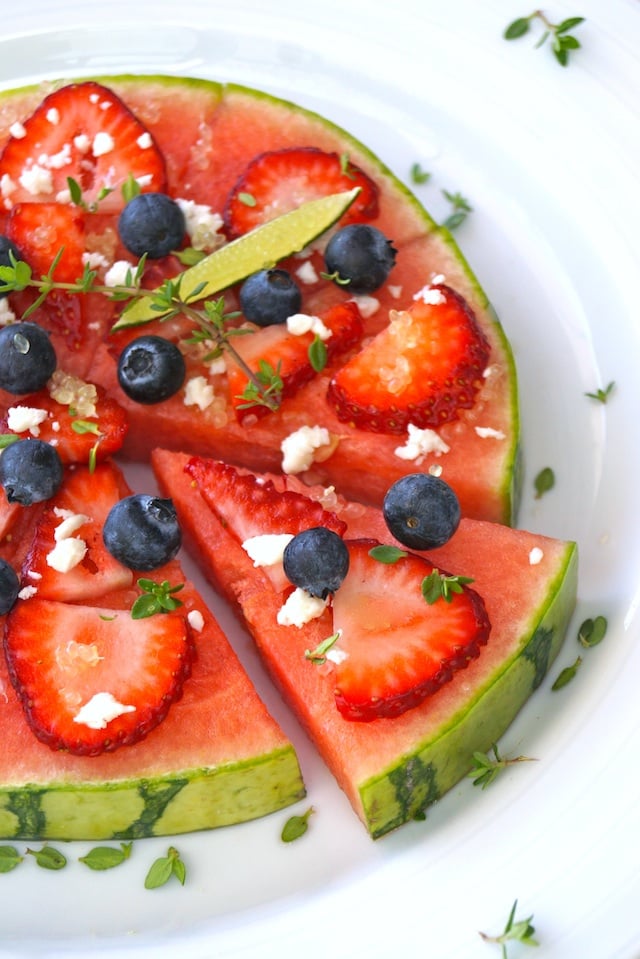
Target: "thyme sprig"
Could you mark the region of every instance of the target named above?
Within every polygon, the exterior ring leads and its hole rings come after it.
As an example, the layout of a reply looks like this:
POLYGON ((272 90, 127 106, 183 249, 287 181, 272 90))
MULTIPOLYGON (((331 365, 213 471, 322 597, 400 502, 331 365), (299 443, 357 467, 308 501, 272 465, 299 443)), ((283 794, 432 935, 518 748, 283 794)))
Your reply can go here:
POLYGON ((510 941, 517 941, 530 946, 538 946, 539 942, 534 937, 535 930, 532 924, 533 915, 525 919, 521 920, 516 920, 515 915, 518 900, 516 899, 513 904, 506 924, 502 933, 498 935, 490 935, 483 932, 479 933, 484 941, 501 945, 503 959, 507 959, 507 943, 510 941))
POLYGON ((200 283, 186 293, 183 289, 183 275, 167 279, 152 293, 141 287, 147 257, 141 257, 136 267, 126 272, 123 283, 110 286, 99 283, 97 272, 87 262, 81 275, 74 283, 55 280, 55 272, 64 251, 63 246, 58 252, 46 274, 36 278, 28 264, 9 253, 10 265, 0 266, 0 294, 19 292, 29 288, 38 292, 35 301, 23 312, 23 319, 27 319, 55 290, 72 295, 101 294, 113 301, 126 303, 125 309, 138 299, 151 296, 151 309, 163 322, 182 315, 192 320, 195 326, 190 342, 206 341, 211 343, 210 359, 226 352, 243 371, 247 378, 247 386, 240 398, 245 400, 244 407, 264 406, 273 411, 279 408, 283 385, 279 370, 263 362, 258 371, 252 370, 231 342, 233 337, 252 332, 249 328, 235 327, 228 322, 240 315, 236 312, 225 312, 225 302, 223 297, 195 304, 205 285, 200 283))
POLYGON ((579 49, 581 45, 578 39, 568 31, 583 23, 585 18, 580 16, 568 18, 557 24, 551 22, 541 9, 537 9, 527 16, 518 18, 511 22, 504 31, 503 35, 506 40, 518 39, 528 33, 534 20, 540 20, 545 29, 535 46, 539 48, 550 38, 553 55, 559 64, 565 68, 568 64, 570 52, 579 49))
POLYGON ((509 758, 500 756, 497 745, 493 744, 489 753, 473 752, 473 766, 468 775, 473 781, 474 786, 478 785, 483 789, 487 788, 506 767, 522 762, 530 762, 536 760, 522 755, 509 758))

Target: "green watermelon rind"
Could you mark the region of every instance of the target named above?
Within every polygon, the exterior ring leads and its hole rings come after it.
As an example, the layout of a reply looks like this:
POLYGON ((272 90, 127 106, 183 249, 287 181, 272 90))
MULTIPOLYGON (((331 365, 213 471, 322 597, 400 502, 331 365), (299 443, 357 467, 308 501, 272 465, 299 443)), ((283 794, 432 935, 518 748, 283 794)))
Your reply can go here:
POLYGON ((271 814, 302 799, 305 795, 294 747, 289 745, 260 756, 254 756, 243 761, 155 775, 146 778, 99 782, 54 782, 5 785, 0 791, 0 836, 6 839, 44 840, 125 840, 177 834, 212 829, 248 821, 271 814))
POLYGON ((562 646, 576 602, 578 566, 578 552, 576 544, 569 542, 565 548, 564 559, 555 578, 549 584, 545 599, 524 631, 513 654, 477 688, 474 700, 450 718, 447 724, 439 729, 437 738, 420 743, 414 750, 374 777, 360 784, 359 792, 366 824, 372 838, 378 838, 406 822, 421 816, 429 806, 465 777, 471 768, 471 758, 476 751, 486 753, 499 740, 531 695, 539 686, 562 646))

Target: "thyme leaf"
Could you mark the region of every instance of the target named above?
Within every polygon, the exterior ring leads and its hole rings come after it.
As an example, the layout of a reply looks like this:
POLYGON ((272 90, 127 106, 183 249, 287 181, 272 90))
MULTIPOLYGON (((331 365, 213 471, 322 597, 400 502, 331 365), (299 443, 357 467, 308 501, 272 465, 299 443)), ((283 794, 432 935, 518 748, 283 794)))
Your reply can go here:
POLYGON ((516 763, 534 761, 531 757, 521 756, 511 758, 503 758, 499 753, 497 745, 493 744, 491 748, 493 758, 489 754, 478 751, 473 753, 473 766, 468 775, 473 781, 473 785, 479 785, 484 790, 507 767, 516 763))
POLYGON ((551 39, 551 50, 557 62, 564 67, 568 66, 570 52, 579 49, 581 45, 578 39, 569 32, 584 22, 585 17, 577 16, 567 18, 556 24, 551 22, 542 10, 537 9, 528 16, 518 17, 505 28, 502 36, 507 40, 516 40, 529 33, 533 20, 539 20, 543 26, 543 33, 534 47, 538 48, 544 45, 548 39, 551 39))
POLYGON ((166 580, 160 583, 141 577, 136 583, 143 592, 137 597, 132 606, 131 617, 136 620, 149 617, 159 612, 171 612, 184 604, 173 595, 184 588, 184 583, 173 586, 166 580))
POLYGON ((311 806, 304 814, 291 816, 285 823, 281 832, 281 838, 283 842, 292 842, 304 835, 308 828, 308 821, 314 810, 311 806))
POLYGON ((603 404, 607 403, 615 387, 615 382, 611 380, 605 388, 599 388, 592 392, 586 392, 584 395, 603 404))
POLYGON ((454 594, 459 594, 463 592, 463 587, 473 582, 473 578, 457 575, 449 575, 442 573, 436 568, 431 573, 423 579, 421 586, 422 594, 427 604, 432 605, 441 598, 450 604, 454 594))
POLYGON ((485 942, 499 944, 502 949, 502 958, 506 959, 507 955, 506 945, 510 941, 517 941, 530 946, 539 946, 538 941, 533 938, 535 930, 532 924, 533 915, 523 920, 516 920, 515 916, 518 900, 516 899, 513 904, 503 932, 497 935, 491 935, 481 932, 479 934, 485 942))
POLYGON ((186 868, 177 849, 173 847, 169 847, 166 856, 157 858, 152 864, 145 879, 144 887, 150 890, 164 886, 174 875, 183 886, 186 878, 186 868))

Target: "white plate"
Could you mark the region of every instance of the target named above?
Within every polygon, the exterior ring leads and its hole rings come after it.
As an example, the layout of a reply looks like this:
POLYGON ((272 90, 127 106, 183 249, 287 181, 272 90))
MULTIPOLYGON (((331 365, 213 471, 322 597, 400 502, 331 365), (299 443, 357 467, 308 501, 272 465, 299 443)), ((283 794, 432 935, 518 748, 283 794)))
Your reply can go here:
MULTIPOLYGON (((639 10, 633 0, 548 4, 555 21, 581 13, 588 20, 575 31, 584 45, 563 70, 547 48, 533 49, 539 32, 509 44, 500 37, 507 22, 530 11, 520 0, 365 0, 307 5, 279 0, 196 0, 95 4, 30 0, 3 12, 0 77, 3 88, 50 76, 129 71, 179 73, 241 82, 287 96, 328 115, 367 142, 404 179, 415 160, 433 172, 429 184, 416 190, 438 219, 449 211, 440 190, 461 190, 475 208, 457 238, 492 299, 514 345, 522 387, 526 470, 521 525, 579 542, 582 559, 579 607, 559 663, 502 740, 503 753, 532 755, 540 761, 513 767, 484 792, 463 781, 427 817, 373 844, 260 671, 246 637, 238 636, 239 651, 272 709, 296 742, 316 814, 304 839, 285 847, 277 837, 288 810, 259 822, 175 840, 188 866, 188 882, 145 893, 142 884, 149 862, 167 849, 167 840, 140 841, 131 862, 109 873, 90 873, 76 861, 88 845, 68 845, 70 864, 62 873, 46 873, 30 861, 1 879, 0 956, 155 956, 159 957, 388 956, 406 951, 443 958, 499 955, 477 932, 500 932, 516 897, 519 917, 533 915, 542 958, 637 959, 640 954, 640 819, 638 678, 640 674, 640 526, 636 477, 640 469, 637 291, 639 10), (580 653, 575 630, 584 617, 606 614, 610 630, 601 646, 585 652, 578 677, 561 692, 550 692, 551 679, 580 653), (557 487, 540 501, 533 498, 532 477, 547 464, 557 472, 557 487), (606 407, 583 396, 613 379, 617 388, 606 407)), ((224 609, 222 621, 238 632, 224 609)))

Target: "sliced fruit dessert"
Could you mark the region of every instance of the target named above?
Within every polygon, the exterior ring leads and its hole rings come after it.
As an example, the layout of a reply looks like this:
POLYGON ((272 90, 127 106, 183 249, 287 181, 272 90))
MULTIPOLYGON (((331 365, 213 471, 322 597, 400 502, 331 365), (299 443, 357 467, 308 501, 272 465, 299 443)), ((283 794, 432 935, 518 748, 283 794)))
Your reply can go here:
MULTIPOLYGON (((56 216, 46 216, 53 203, 68 222, 69 249, 57 265, 63 279, 32 315, 52 333, 63 369, 99 384, 126 409, 130 425, 123 452, 135 459, 147 458, 153 445, 197 451, 262 471, 294 472, 308 483, 332 484, 346 496, 380 506, 387 486, 408 472, 440 470, 457 492, 464 515, 512 523, 517 503, 519 430, 516 377, 509 345, 485 295, 449 233, 432 220, 416 199, 369 150, 333 123, 294 104, 242 87, 181 78, 125 76, 7 92, 0 101, 0 187, 7 217, 3 232, 38 275, 56 244, 56 216), (139 402, 123 389, 119 373, 119 355, 139 333, 162 336, 177 345, 185 360, 185 379, 169 396, 158 385, 153 402, 139 402), (307 235, 292 237, 280 217, 336 194, 351 196, 346 209, 307 235), (162 312, 157 300, 138 301, 128 308, 95 289, 131 288, 140 255, 146 257, 141 283, 144 290, 157 290, 167 276, 174 280, 169 306, 162 312), (74 296, 63 285, 80 265, 95 272, 96 280, 74 296), (344 337, 330 324, 336 310, 359 311, 344 337), (100 124, 90 97, 98 93, 111 122, 117 116, 124 132, 100 124), (35 149, 34 139, 47 133, 52 147, 35 149), (113 164, 114 176, 104 180, 105 156, 113 164), (24 226, 39 221, 54 227, 46 231, 24 226), (227 274, 219 268, 220 256, 234 266, 227 274), (75 140, 89 149, 82 160, 75 140), (205 257, 183 273, 184 264, 205 257)), ((19 315, 39 293, 33 286, 9 292, 8 307, 19 315)))
POLYGON ((385 511, 346 500, 330 488, 309 488, 293 477, 257 475, 214 460, 156 449, 151 460, 163 493, 173 498, 187 541, 213 585, 238 609, 272 675, 373 838, 421 814, 469 771, 474 751, 490 750, 541 681, 560 647, 576 599, 577 555, 575 544, 459 516, 459 504, 450 502, 450 487, 432 510, 414 512, 413 491, 392 486, 385 497, 385 511), (405 541, 432 544, 429 553, 402 546, 405 541))
POLYGON ((175 557, 182 539, 172 504, 158 497, 131 493, 116 465, 109 462, 68 467, 58 491, 33 506, 5 514, 0 573, 4 619, 4 655, 0 664, 0 724, 3 746, 0 762, 0 835, 5 838, 76 839, 133 838, 213 828, 262 816, 298 800, 305 793, 294 748, 268 713, 202 597, 185 577, 175 557), (23 545, 13 549, 11 532, 19 534, 23 545))

